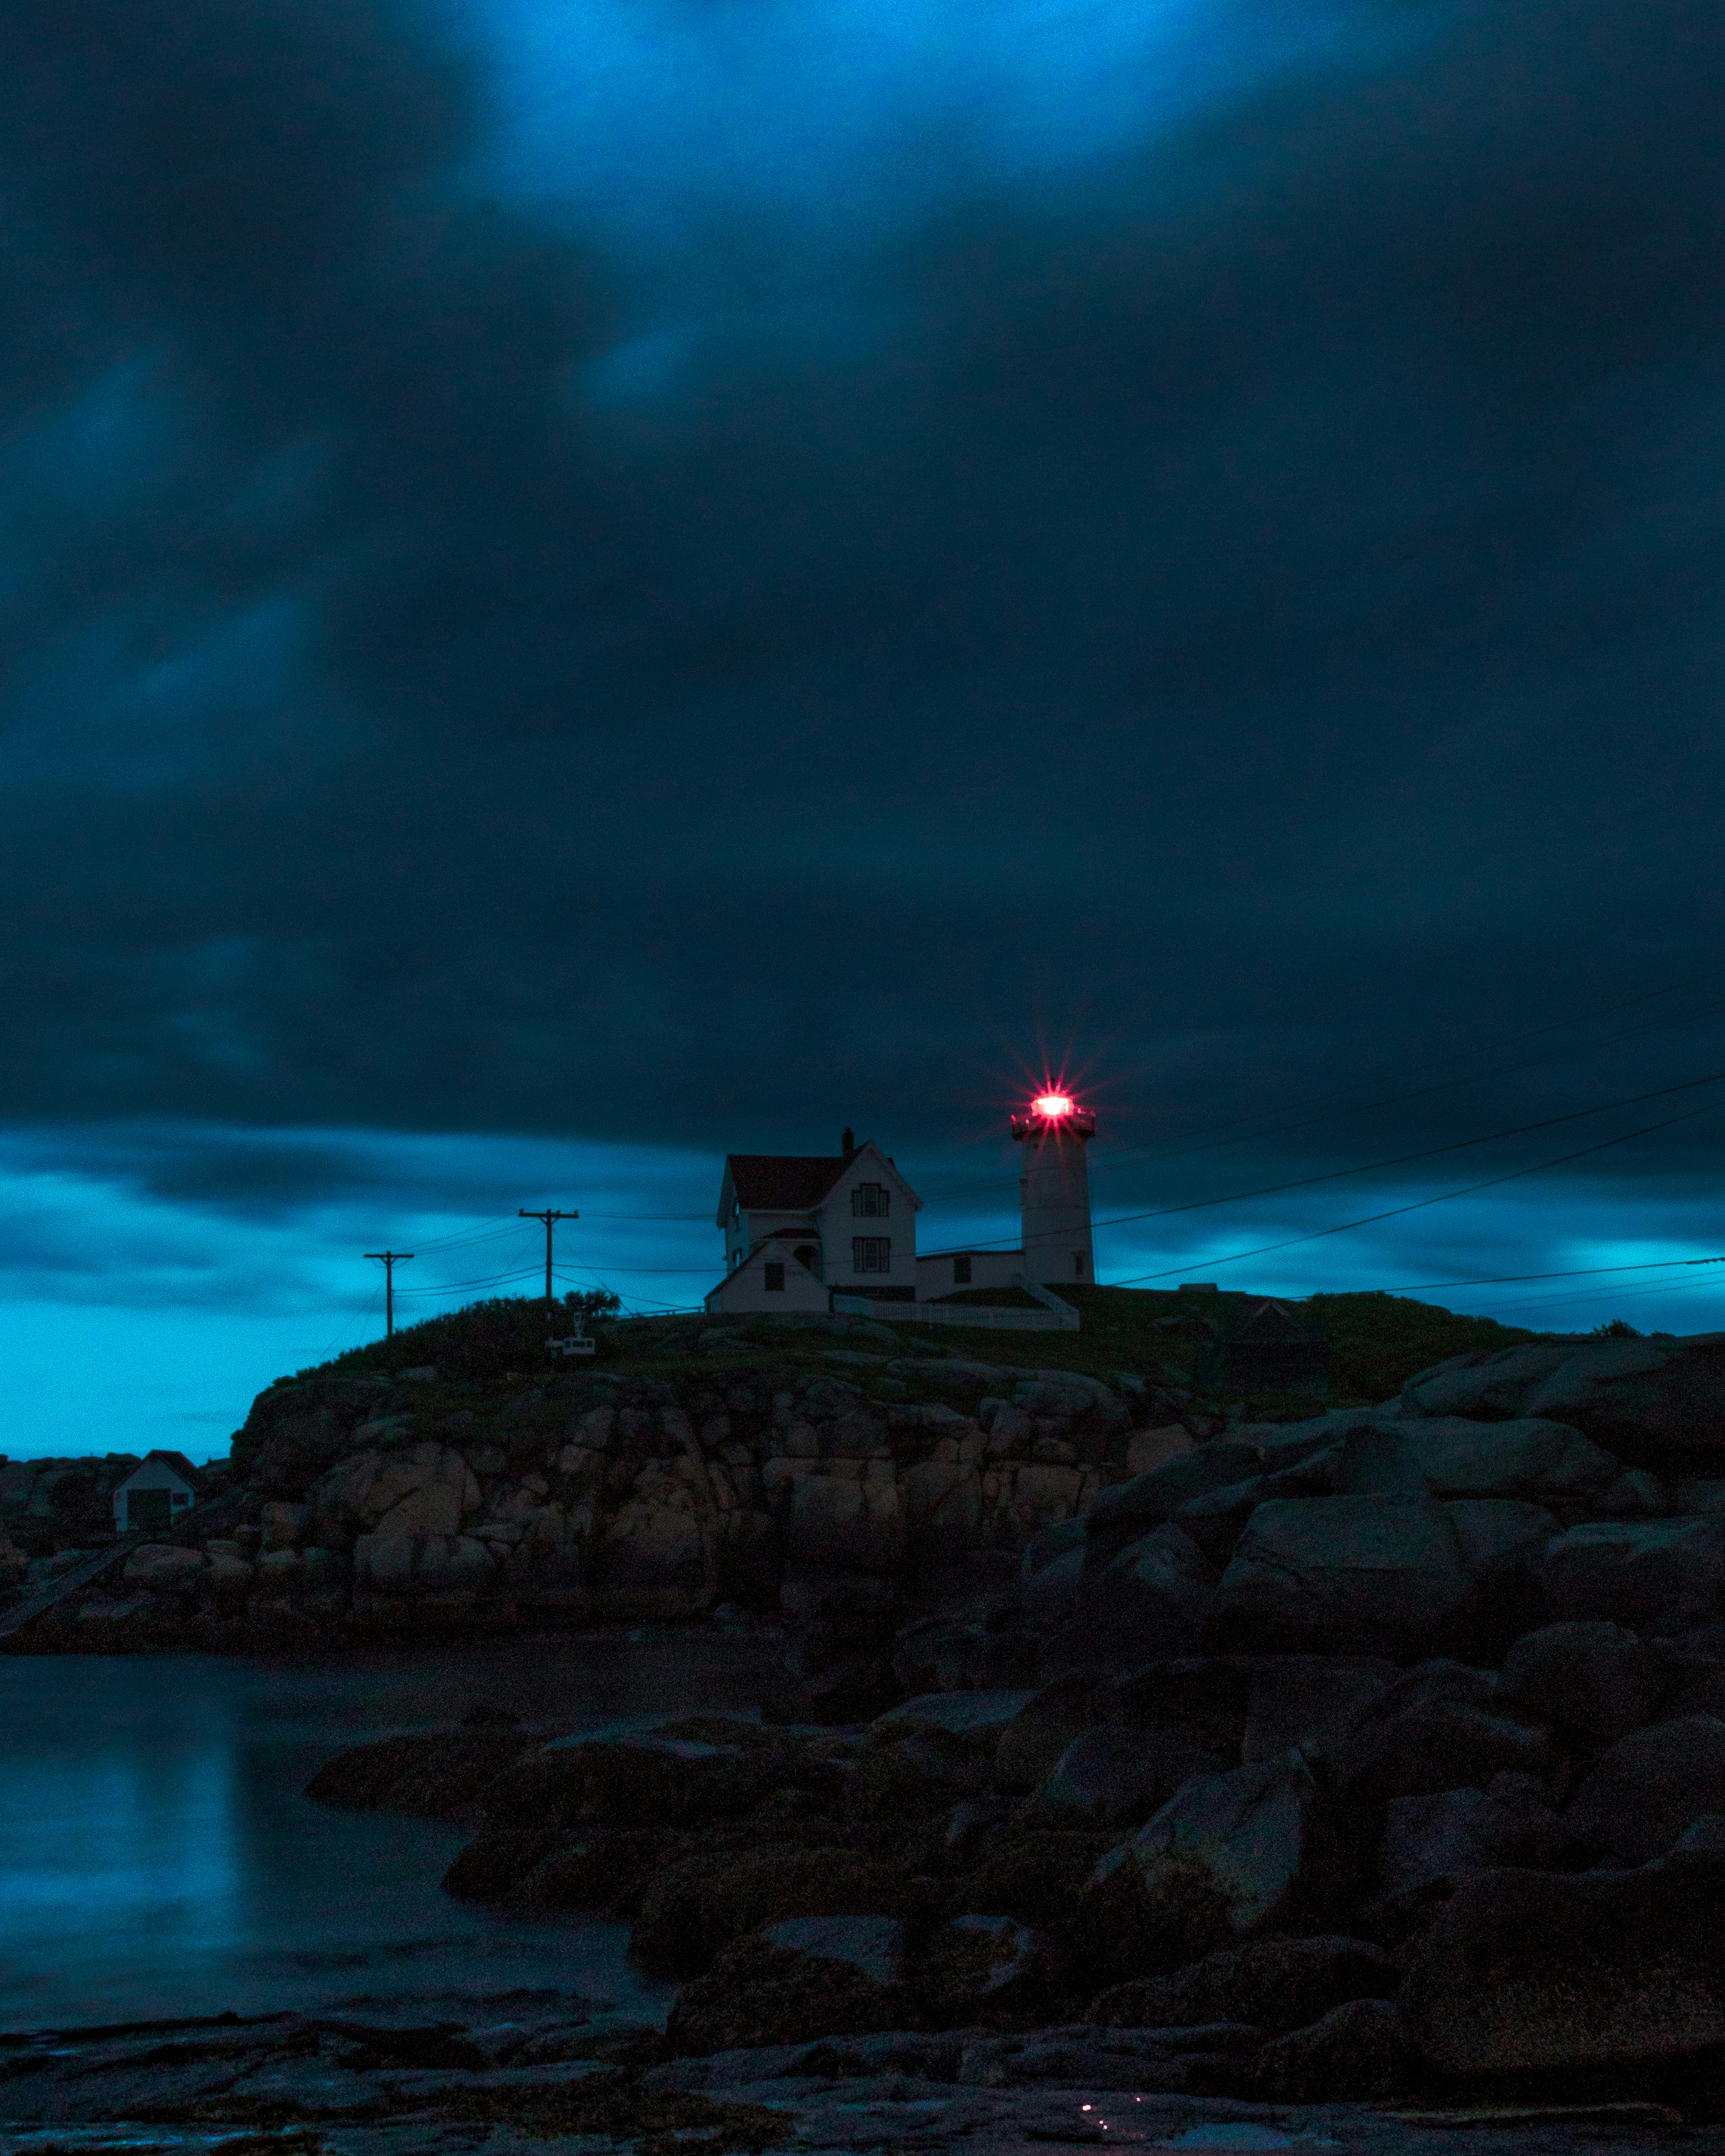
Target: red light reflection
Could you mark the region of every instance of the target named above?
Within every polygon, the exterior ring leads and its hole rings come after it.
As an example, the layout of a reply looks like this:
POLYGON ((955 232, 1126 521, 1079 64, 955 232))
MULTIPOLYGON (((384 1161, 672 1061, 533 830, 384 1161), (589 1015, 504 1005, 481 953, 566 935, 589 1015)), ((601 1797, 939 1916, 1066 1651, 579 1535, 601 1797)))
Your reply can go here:
POLYGON ((1034 1112, 1049 1120, 1058 1120, 1071 1113, 1075 1104, 1070 1097, 1060 1093, 1046 1093, 1035 1098, 1031 1104, 1034 1112))

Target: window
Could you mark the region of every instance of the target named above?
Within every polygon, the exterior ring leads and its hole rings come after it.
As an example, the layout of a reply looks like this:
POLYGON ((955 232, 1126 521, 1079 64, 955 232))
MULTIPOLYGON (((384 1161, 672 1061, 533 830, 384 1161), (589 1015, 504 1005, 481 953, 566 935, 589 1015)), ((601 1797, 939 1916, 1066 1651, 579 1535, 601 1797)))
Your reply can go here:
POLYGON ((972 1260, 968 1255, 954 1257, 952 1263, 952 1279, 955 1286, 970 1284, 972 1278, 972 1260))
POLYGON ((806 1244, 796 1246, 794 1255, 799 1265, 818 1279, 822 1276, 822 1253, 818 1245, 806 1244))
POLYGON ((855 1237, 853 1240, 853 1269, 857 1272, 888 1272, 891 1266, 890 1239, 883 1237, 855 1237))
POLYGON ((763 1265, 763 1286, 768 1291, 783 1291, 785 1288, 785 1266, 783 1261, 767 1260, 763 1265))
POLYGON ((1076 1277, 1082 1278, 1084 1273, 1085 1261, 1083 1253, 1075 1252, 1073 1255, 1074 1274, 1076 1277))
POLYGON ((855 1217, 885 1218, 890 1214, 890 1192, 886 1187, 877 1183, 865 1183, 854 1187, 852 1193, 852 1210, 855 1217))

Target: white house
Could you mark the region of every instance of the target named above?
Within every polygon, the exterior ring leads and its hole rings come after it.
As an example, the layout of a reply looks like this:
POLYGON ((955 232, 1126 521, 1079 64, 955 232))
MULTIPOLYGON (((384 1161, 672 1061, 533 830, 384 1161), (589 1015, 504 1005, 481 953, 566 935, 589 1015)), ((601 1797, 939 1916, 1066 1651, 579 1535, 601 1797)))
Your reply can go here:
POLYGON ((871 1142, 858 1146, 847 1129, 838 1156, 727 1156, 716 1219, 726 1240, 726 1277, 705 1297, 705 1308, 713 1313, 826 1312, 833 1291, 885 1302, 916 1301, 919 1294, 915 1219, 922 1203, 886 1154, 871 1142))
POLYGON ((151 1450, 136 1470, 116 1487, 111 1499, 116 1531, 122 1534, 146 1528, 166 1529, 177 1516, 194 1504, 198 1495, 197 1470, 182 1453, 151 1450))
POLYGON ((957 1249, 919 1255, 916 1260, 918 1300, 931 1301, 968 1288, 1004 1289, 1014 1286, 1024 1273, 1024 1255, 1022 1249, 957 1249))

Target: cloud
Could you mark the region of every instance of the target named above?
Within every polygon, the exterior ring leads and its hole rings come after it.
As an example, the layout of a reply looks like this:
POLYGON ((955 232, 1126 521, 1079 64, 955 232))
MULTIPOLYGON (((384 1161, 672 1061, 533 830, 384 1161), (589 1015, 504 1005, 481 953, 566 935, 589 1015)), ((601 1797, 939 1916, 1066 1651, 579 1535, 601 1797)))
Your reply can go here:
MULTIPOLYGON (((1697 0, 1655 0, 1632 18, 1560 0, 1500 7, 908 9, 420 8, 382 0, 60 0, 13 10, 0 38, 0 151, 23 203, 8 275, 0 587, 13 662, 0 716, 9 799, 0 1106, 17 1119, 521 1134, 694 1148, 816 1142, 835 1116, 953 1144, 997 1115, 1047 1035, 1083 1041, 1098 1097, 1134 1143, 1573 1016, 1702 971, 1717 935, 1720 143, 1711 102, 1725 26, 1697 0)), ((1579 1058, 1260 1147, 1267 1169, 1413 1148, 1712 1068, 1717 1020, 1624 1039, 1581 1025, 1579 1058)), ((229 1142, 193 1149, 182 1196, 285 1204, 304 1160, 229 1142)), ((1625 1187, 1717 1156, 1702 1128, 1602 1159, 1625 1187)))

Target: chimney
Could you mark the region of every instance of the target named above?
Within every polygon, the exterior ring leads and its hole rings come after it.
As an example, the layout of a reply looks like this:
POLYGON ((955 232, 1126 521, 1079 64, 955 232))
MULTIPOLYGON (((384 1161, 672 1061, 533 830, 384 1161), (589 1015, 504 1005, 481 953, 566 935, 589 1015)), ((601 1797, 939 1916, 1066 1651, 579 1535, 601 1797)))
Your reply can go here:
POLYGON ((841 1148, 844 1158, 848 1161, 857 1150, 854 1132, 851 1127, 846 1127, 841 1134, 841 1148))

